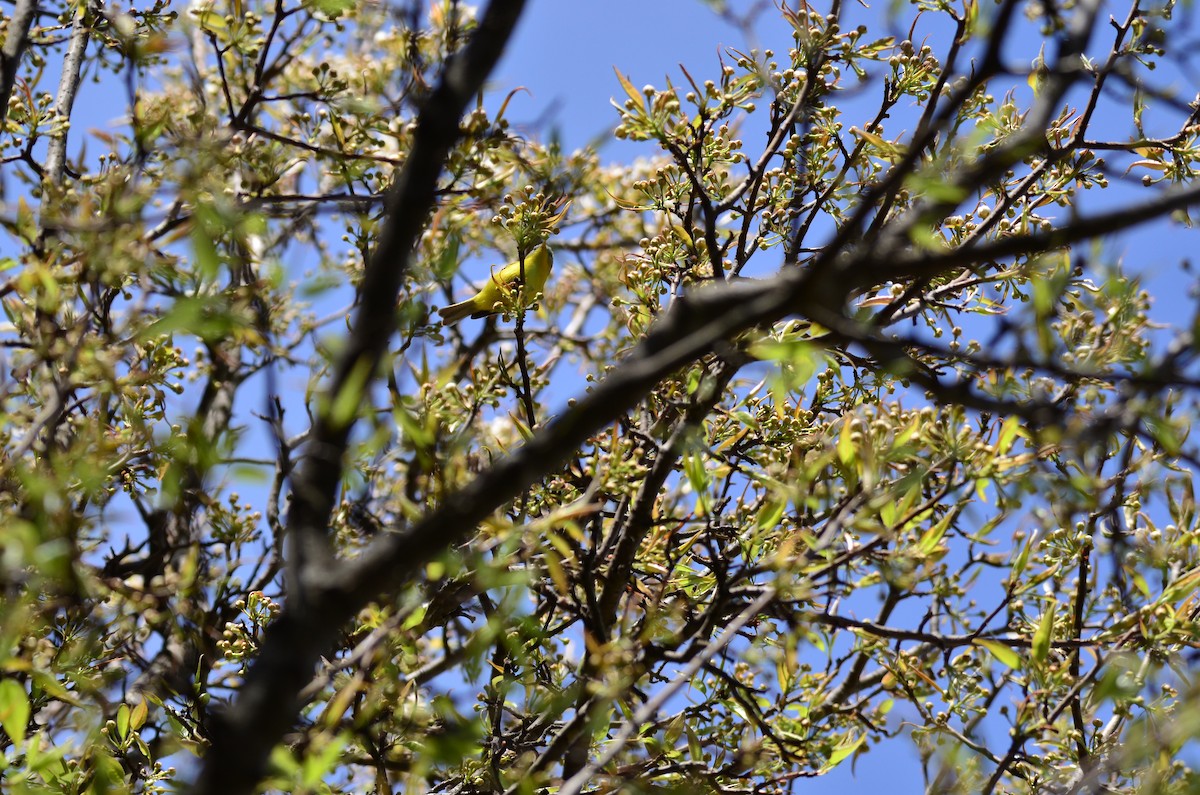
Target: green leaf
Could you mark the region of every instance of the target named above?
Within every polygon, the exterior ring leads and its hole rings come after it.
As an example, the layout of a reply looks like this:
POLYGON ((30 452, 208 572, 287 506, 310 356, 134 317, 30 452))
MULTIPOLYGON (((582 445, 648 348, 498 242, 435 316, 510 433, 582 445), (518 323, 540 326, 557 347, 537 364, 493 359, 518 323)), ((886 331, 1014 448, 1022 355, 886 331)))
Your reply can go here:
POLYGON ((130 709, 127 703, 122 703, 118 709, 116 717, 116 726, 119 738, 123 740, 127 739, 129 733, 130 723, 130 709))
POLYGON ((272 751, 270 757, 270 765, 278 771, 289 776, 293 776, 300 770, 300 766, 294 755, 286 746, 278 745, 272 751))
POLYGON ((1152 437, 1165 452, 1171 455, 1177 455, 1182 448, 1182 441, 1173 424, 1163 418, 1154 416, 1145 416, 1144 420, 1152 437))
POLYGON ((194 12, 195 17, 201 28, 207 32, 214 34, 222 41, 228 41, 228 27, 225 22, 223 15, 212 9, 200 10, 194 12))
POLYGON ((704 746, 692 728, 690 724, 685 724, 685 730, 687 735, 689 754, 692 761, 701 763, 704 759, 704 746))
POLYGON ((444 246, 433 263, 433 273, 439 279, 450 279, 458 269, 460 252, 462 240, 458 233, 450 233, 446 238, 444 246))
POLYGON ((427 614, 427 605, 418 605, 405 620, 401 627, 401 631, 407 631, 419 625, 425 618, 427 614))
POLYGON ((929 200, 951 204, 956 204, 964 200, 967 194, 967 189, 960 185, 948 180, 938 171, 913 174, 905 182, 906 188, 915 193, 919 192, 923 197, 929 200))
POLYGON ((140 730, 145 724, 148 714, 148 706, 145 699, 140 699, 133 709, 130 718, 130 726, 135 731, 140 730))
POLYGON ((847 421, 843 423, 836 447, 837 459, 848 471, 843 474, 849 479, 856 483, 859 470, 858 450, 854 435, 856 428, 851 422, 847 421))
POLYGON ((35 670, 32 674, 33 692, 35 696, 42 693, 76 707, 81 706, 80 702, 73 696, 69 690, 51 674, 35 670))
POLYGON ((219 341, 228 337, 234 328, 234 320, 223 307, 218 307, 211 297, 187 297, 179 299, 159 318, 138 333, 137 338, 141 343, 173 335, 178 332, 187 333, 206 341, 219 341))
POLYGON ((365 359, 361 359, 354 364, 350 373, 335 396, 330 409, 330 418, 335 426, 343 427, 349 425, 355 418, 362 404, 371 373, 371 363, 365 359))
POLYGON ((1156 600, 1155 605, 1173 604, 1185 597, 1194 594, 1200 583, 1200 569, 1195 569, 1175 580, 1165 587, 1160 597, 1156 600))
POLYGON ((821 358, 825 355, 823 350, 806 339, 786 338, 781 340, 771 339, 761 340, 752 344, 749 349, 750 354, 760 360, 777 362, 786 366, 785 370, 777 374, 783 379, 787 389, 795 389, 807 383, 816 372, 821 358))
POLYGON ((1022 548, 1014 560, 1012 568, 1011 582, 1015 583, 1019 581, 1027 565, 1032 552, 1037 540, 1037 536, 1035 533, 1022 548))
POLYGON ((997 441, 995 447, 996 455, 1001 456, 1007 454, 1012 444, 1018 436, 1026 436, 1019 417, 1012 415, 1007 418, 1003 424, 997 441))
POLYGON ((190 236, 192 243, 195 261, 198 271, 207 278, 214 278, 220 271, 222 259, 217 248, 216 243, 228 228, 218 212, 210 205, 205 204, 197 207, 194 213, 190 236))
POLYGON ((86 791, 91 795, 104 795, 128 792, 125 780, 125 772, 120 763, 109 753, 93 748, 92 765, 93 777, 90 785, 86 791))
POLYGON ((1009 646, 1003 643, 994 640, 976 639, 974 644, 986 650, 1000 662, 1011 669, 1016 670, 1020 668, 1021 659, 1019 654, 1009 646))
POLYGON ((343 732, 329 738, 323 744, 319 740, 313 744, 321 748, 315 753, 310 752, 304 759, 301 777, 301 781, 305 787, 310 788, 316 787, 325 777, 333 772, 343 750, 348 743, 348 739, 343 732))
POLYGON ((957 511, 951 509, 936 523, 929 528, 922 536, 918 544, 918 551, 927 555, 935 551, 942 540, 945 534, 957 515, 957 511))
POLYGON ((617 78, 625 92, 634 102, 640 111, 645 112, 644 96, 636 89, 626 77, 621 74, 614 65, 614 71, 616 74, 617 78))
POLYGON ((401 403, 397 402, 393 410, 393 419, 413 445, 420 449, 430 448, 435 442, 434 436, 430 429, 415 416, 401 403))
POLYGON ((1050 602, 1041 619, 1038 627, 1033 636, 1031 647, 1031 656, 1036 663, 1041 664, 1047 659, 1052 641, 1056 617, 1056 603, 1050 602))
POLYGON ((326 16, 331 19, 335 19, 355 7, 355 0, 306 0, 305 7, 318 12, 326 16))
POLYGON ((14 679, 6 678, 0 681, 0 725, 15 745, 19 746, 23 744, 31 710, 28 696, 23 685, 14 679))
POLYGON ((852 754, 862 745, 866 738, 866 734, 858 736, 855 740, 845 740, 834 749, 825 765, 822 766, 821 771, 823 773, 830 771, 852 754))
POLYGON ((708 489, 710 479, 709 474, 704 466, 704 457, 695 451, 689 451, 683 458, 684 471, 696 497, 698 510, 706 516, 709 512, 708 489))
POLYGON ((772 499, 767 500, 760 510, 756 519, 756 527, 760 529, 769 529, 778 526, 785 510, 787 504, 786 500, 772 499))

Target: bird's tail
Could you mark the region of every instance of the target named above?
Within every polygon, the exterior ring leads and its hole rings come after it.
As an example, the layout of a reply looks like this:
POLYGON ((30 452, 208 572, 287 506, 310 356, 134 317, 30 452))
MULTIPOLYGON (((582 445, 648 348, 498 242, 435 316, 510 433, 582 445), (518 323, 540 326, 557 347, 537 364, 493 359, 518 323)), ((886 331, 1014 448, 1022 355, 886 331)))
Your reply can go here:
POLYGON ((440 309, 439 308, 438 313, 444 326, 452 325, 469 316, 474 310, 473 301, 469 299, 440 309))

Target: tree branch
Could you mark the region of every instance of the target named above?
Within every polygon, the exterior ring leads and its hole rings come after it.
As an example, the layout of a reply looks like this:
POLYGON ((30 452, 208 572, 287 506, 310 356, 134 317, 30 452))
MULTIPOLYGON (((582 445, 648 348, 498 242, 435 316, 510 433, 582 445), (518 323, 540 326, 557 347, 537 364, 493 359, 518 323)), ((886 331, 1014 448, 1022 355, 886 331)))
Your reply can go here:
POLYGON ((58 92, 54 105, 54 110, 61 126, 50 138, 43 176, 43 185, 57 188, 62 179, 65 163, 70 118, 81 77, 83 62, 91 32, 89 17, 95 9, 90 2, 77 7, 67 52, 64 59, 58 92))
MULTIPOLYGON (((702 288, 679 298, 623 363, 566 412, 549 422, 521 447, 508 454, 417 523, 384 537, 359 557, 335 569, 327 569, 319 585, 325 591, 321 601, 340 622, 368 602, 407 583, 430 559, 468 536, 478 524, 541 477, 555 469, 596 431, 634 407, 663 377, 741 332, 795 314, 804 314, 835 330, 846 321, 841 311, 850 293, 879 281, 931 274, 999 257, 1046 250, 1131 226, 1200 200, 1200 187, 1164 196, 1136 208, 1081 219, 1062 229, 1002 240, 970 250, 898 258, 881 267, 866 255, 848 256, 834 265, 832 251, 824 254, 805 269, 790 268, 772 280, 746 280, 702 288)), ((279 621, 294 618, 290 608, 279 621)))
POLYGON ((17 0, 13 15, 9 20, 3 45, 0 49, 0 108, 3 108, 6 116, 10 96, 14 87, 22 56, 29 42, 29 31, 38 10, 37 0, 17 0))
MULTIPOLYGON (((340 625, 364 605, 406 583, 433 557, 467 537, 482 520, 560 464, 598 429, 629 410, 666 375, 743 331, 801 313, 832 329, 854 291, 889 280, 912 278, 1000 258, 1042 252, 1145 222, 1200 201, 1200 187, 1170 193, 1133 208, 1080 219, 1060 229, 1004 239, 969 250, 899 255, 882 262, 870 253, 827 248, 806 268, 788 268, 773 280, 736 282, 700 289, 680 297, 621 365, 573 406, 417 523, 384 537, 357 558, 335 567, 325 534, 350 425, 323 406, 310 452, 295 483, 290 529, 298 543, 297 568, 287 609, 267 633, 262 653, 215 743, 197 791, 204 792, 246 791, 274 742, 287 729, 299 706, 296 695, 311 674, 317 655, 333 641, 340 625)), ((424 122, 389 205, 391 216, 367 272, 355 327, 328 393, 330 404, 346 397, 344 389, 365 389, 365 379, 374 373, 394 326, 393 306, 408 257, 430 203, 438 169, 428 161, 449 148, 429 139, 432 129, 449 135, 444 110, 438 120, 424 122)), ((465 67, 456 61, 435 96, 460 97, 450 86, 462 86, 465 67)), ((349 396, 357 407, 366 392, 349 396)))
POLYGON ((494 0, 484 13, 468 46, 453 58, 420 115, 409 154, 387 200, 387 221, 365 272, 352 331, 326 391, 304 459, 294 479, 288 525, 293 544, 290 564, 288 610, 266 633, 259 658, 251 668, 235 705, 214 718, 211 746, 193 792, 232 795, 251 792, 261 775, 271 749, 294 721, 301 705, 298 694, 311 677, 319 656, 331 646, 349 613, 347 601, 324 599, 324 578, 330 575, 334 557, 326 531, 343 470, 343 459, 353 422, 395 330, 395 304, 415 246, 433 204, 444 161, 459 136, 459 118, 501 56, 525 4, 523 0, 494 0))

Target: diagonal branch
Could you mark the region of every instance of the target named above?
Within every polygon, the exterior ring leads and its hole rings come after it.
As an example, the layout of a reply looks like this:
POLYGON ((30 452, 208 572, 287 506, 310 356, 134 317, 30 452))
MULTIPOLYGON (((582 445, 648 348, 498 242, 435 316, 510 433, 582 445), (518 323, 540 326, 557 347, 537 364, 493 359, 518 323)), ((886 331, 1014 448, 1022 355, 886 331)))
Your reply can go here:
MULTIPOLYGON (((495 510, 558 466, 597 430, 634 407, 661 379, 686 363, 723 346, 737 334, 799 313, 834 329, 851 294, 884 281, 932 275, 1004 257, 1043 252, 1136 225, 1199 202, 1200 188, 1169 192, 1136 207, 1075 220, 1061 229, 1004 239, 964 251, 900 254, 882 262, 870 252, 828 248, 805 268, 788 268, 772 280, 745 280, 696 290, 677 299, 637 348, 613 372, 573 406, 416 523, 384 537, 356 559, 335 566, 325 531, 351 423, 323 407, 309 454, 295 483, 290 527, 297 550, 288 608, 267 631, 261 658, 251 671, 238 703, 215 738, 198 792, 246 792, 271 746, 289 726, 300 706, 296 695, 307 682, 319 653, 332 643, 340 626, 364 605, 410 581, 431 558, 464 539, 495 510)), ((374 372, 395 324, 391 312, 409 250, 420 231, 428 203, 419 211, 399 212, 409 191, 430 201, 437 172, 418 145, 410 155, 390 205, 392 216, 368 269, 354 331, 329 392, 331 404, 343 403, 347 389, 360 389, 374 372), (429 177, 421 184, 413 173, 429 177)), ((348 395, 356 408, 362 401, 362 392, 348 395)), ((430 144, 418 134, 418 144, 430 144)))
POLYGON ((43 183, 57 189, 60 185, 65 167, 69 124, 82 74, 83 62, 90 39, 92 19, 95 8, 92 3, 84 3, 77 7, 68 49, 64 59, 58 92, 53 106, 60 128, 50 136, 43 177, 43 183))
POLYGON ((14 87, 22 56, 29 43, 29 32, 38 10, 37 0, 17 0, 13 15, 8 21, 7 30, 3 44, 0 48, 0 108, 5 109, 6 116, 10 96, 14 87))
POLYGON ((287 527, 295 545, 289 572, 289 597, 303 607, 313 586, 320 588, 333 558, 326 530, 343 470, 343 457, 353 422, 379 367, 396 326, 395 304, 415 246, 436 197, 438 181, 447 155, 459 136, 459 118, 500 56, 524 5, 524 0, 495 0, 488 8, 467 48, 449 62, 442 79, 420 114, 411 149, 387 200, 387 220, 364 274, 355 321, 318 414, 307 454, 292 482, 293 502, 287 527))
POLYGON ((835 254, 829 251, 806 268, 789 268, 772 280, 745 280, 703 288, 681 296, 653 327, 643 342, 609 375, 563 414, 550 421, 521 447, 499 459, 486 471, 419 521, 381 539, 359 557, 336 570, 327 571, 320 585, 326 592, 323 601, 344 618, 381 594, 389 593, 411 579, 433 557, 466 538, 476 525, 559 465, 594 433, 635 406, 663 377, 742 332, 796 314, 803 314, 829 328, 837 329, 846 322, 840 309, 853 292, 882 281, 930 275, 1008 256, 1040 252, 1126 228, 1200 201, 1200 188, 1167 194, 1137 207, 1081 219, 1062 229, 1005 239, 966 251, 918 254, 879 264, 867 254, 850 255, 834 263, 835 254))
POLYGON ((294 722, 301 706, 300 691, 310 681, 318 658, 332 646, 348 614, 346 602, 326 599, 322 583, 335 562, 326 529, 343 471, 343 458, 353 424, 395 329, 395 304, 415 247, 434 202, 444 161, 460 135, 459 118, 499 59, 525 6, 524 0, 492 0, 467 46, 449 62, 440 82, 420 114, 411 149, 387 199, 387 222, 365 271, 352 331, 318 411, 306 456, 293 481, 288 527, 293 543, 288 573, 288 612, 266 632, 261 653, 249 671, 237 701, 227 711, 213 716, 212 743, 193 791, 213 795, 236 795, 253 791, 272 748, 294 722))

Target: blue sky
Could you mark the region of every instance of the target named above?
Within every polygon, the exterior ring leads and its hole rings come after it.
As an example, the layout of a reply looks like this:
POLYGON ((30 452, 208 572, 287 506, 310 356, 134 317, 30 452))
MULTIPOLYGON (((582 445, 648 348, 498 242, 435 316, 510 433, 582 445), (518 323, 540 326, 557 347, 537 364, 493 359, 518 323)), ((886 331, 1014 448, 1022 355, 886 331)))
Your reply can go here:
MULTIPOLYGON (((714 67, 719 50, 724 46, 744 46, 740 35, 698 0, 617 0, 601 3, 531 0, 510 46, 496 73, 494 83, 506 91, 521 85, 530 91, 511 104, 514 121, 530 122, 548 112, 551 123, 560 128, 566 148, 582 147, 616 123, 617 113, 608 100, 620 91, 613 72, 614 66, 629 76, 637 87, 649 82, 662 87, 667 74, 679 78, 679 63, 704 69, 714 67)), ((624 159, 622 148, 632 153, 649 154, 641 147, 613 141, 603 151, 607 159, 624 159)))

